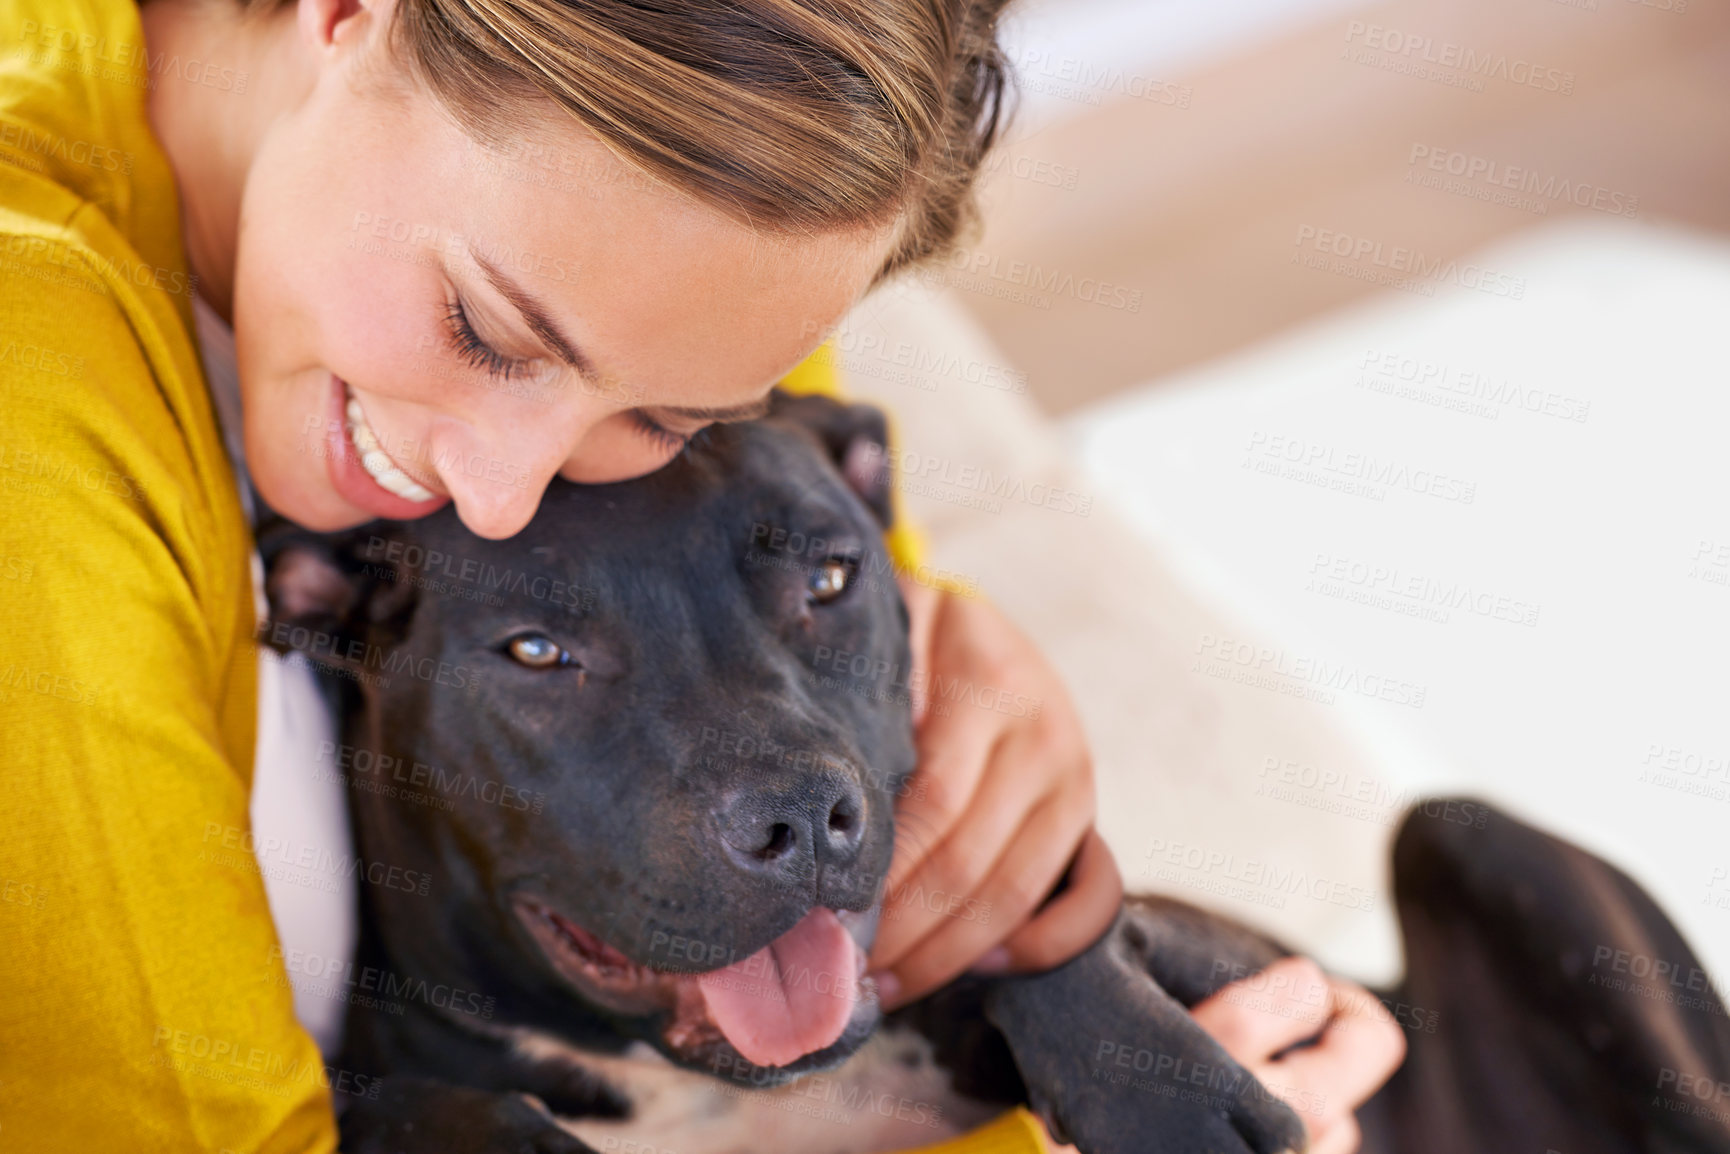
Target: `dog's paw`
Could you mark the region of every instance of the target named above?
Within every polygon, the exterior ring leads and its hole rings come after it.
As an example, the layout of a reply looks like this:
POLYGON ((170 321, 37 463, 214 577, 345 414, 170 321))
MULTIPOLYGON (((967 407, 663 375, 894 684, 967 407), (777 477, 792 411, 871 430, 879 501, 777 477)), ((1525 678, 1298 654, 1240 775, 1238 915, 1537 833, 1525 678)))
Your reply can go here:
MULTIPOLYGON (((1057 1139, 1074 1145, 1086 1154, 1139 1154, 1150 1149, 1177 1154, 1275 1154, 1303 1151, 1307 1142, 1302 1122, 1287 1104, 1272 1096, 1255 1078, 1223 1054, 1205 1054, 1199 1057, 1175 1057, 1167 1064, 1150 1060, 1143 1070, 1103 1069, 1096 1063, 1084 1072, 1072 1062, 1062 1071, 1053 1063, 1033 1062, 1025 1073, 1038 1078, 1042 1086, 1036 1091, 1029 1080, 1031 1103, 1057 1139)), ((1144 1056, 1155 1052, 1139 1046, 1133 1052, 1144 1056)))
POLYGON ((1150 975, 1141 958, 1114 931, 1074 961, 1047 973, 995 981, 985 996, 985 1014, 1006 1039, 1032 1104, 1057 1139, 1076 1145, 1084 1154, 1137 1154, 1154 1149, 1166 1154, 1278 1154, 1306 1149, 1306 1134, 1299 1116, 1238 1063, 1150 975))
POLYGON ((1236 1135, 1249 1150, 1272 1151, 1282 1154, 1300 1154, 1308 1147, 1308 1136, 1303 1122, 1288 1104, 1268 1093, 1260 1083, 1244 1071, 1242 1073, 1256 1086, 1251 1100, 1241 1099, 1231 1107, 1228 1120, 1236 1135))
POLYGON ((385 1079, 378 1099, 357 1099, 349 1102, 341 1120, 343 1151, 348 1154, 596 1154, 592 1148, 559 1127, 547 1108, 531 1095, 493 1092, 417 1079, 385 1079))

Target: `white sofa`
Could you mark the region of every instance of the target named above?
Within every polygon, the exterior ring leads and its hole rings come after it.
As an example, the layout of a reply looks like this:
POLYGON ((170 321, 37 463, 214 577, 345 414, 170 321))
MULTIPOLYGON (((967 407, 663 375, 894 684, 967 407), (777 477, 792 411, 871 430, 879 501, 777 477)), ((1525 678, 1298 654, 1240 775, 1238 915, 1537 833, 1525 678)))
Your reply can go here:
POLYGON ((1262 924, 1344 972, 1380 981, 1400 965, 1383 861, 1398 808, 1421 792, 1475 792, 1609 856, 1655 893, 1718 973, 1730 966, 1730 480, 1725 468, 1730 396, 1730 245, 1650 224, 1594 218, 1549 223, 1471 259, 1522 289, 1518 298, 1439 284, 1433 296, 1394 292, 1241 354, 1111 398, 1058 424, 1045 419, 957 300, 920 286, 896 286, 865 303, 840 330, 851 389, 892 409, 912 468, 940 461, 950 479, 907 494, 906 509, 927 529, 934 563, 969 574, 1043 645, 1073 688, 1093 741, 1100 777, 1100 823, 1131 885, 1173 893, 1262 924), (1039 482, 1093 498, 1086 517, 1012 499, 981 509, 978 476, 1027 491, 1039 482))

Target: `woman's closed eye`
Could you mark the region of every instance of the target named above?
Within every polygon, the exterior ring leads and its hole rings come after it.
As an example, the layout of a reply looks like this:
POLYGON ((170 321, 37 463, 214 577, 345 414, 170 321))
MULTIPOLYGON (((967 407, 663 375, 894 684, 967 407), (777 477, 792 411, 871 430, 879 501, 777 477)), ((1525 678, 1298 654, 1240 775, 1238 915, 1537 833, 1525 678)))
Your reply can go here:
MULTIPOLYGON (((466 364, 503 382, 536 371, 547 361, 544 357, 514 355, 500 351, 478 331, 459 292, 447 300, 444 318, 447 340, 453 352, 466 364)), ((684 450, 706 425, 686 431, 671 427, 643 408, 623 410, 622 415, 630 427, 664 457, 670 457, 684 450)))
POLYGON ((657 448, 669 453, 676 453, 686 448, 697 434, 693 433, 682 433, 666 427, 647 413, 639 409, 627 410, 627 415, 636 430, 655 444, 657 448))
POLYGON ((484 370, 491 376, 504 380, 531 370, 537 364, 538 358, 513 356, 501 353, 480 336, 473 326, 460 298, 454 298, 447 303, 445 323, 450 344, 461 360, 472 367, 484 370))

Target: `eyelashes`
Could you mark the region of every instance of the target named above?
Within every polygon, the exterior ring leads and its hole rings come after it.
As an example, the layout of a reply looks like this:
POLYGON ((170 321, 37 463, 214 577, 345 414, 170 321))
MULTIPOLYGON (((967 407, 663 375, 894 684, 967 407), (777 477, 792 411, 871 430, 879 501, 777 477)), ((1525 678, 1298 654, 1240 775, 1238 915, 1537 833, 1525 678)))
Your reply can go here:
POLYGON ((444 319, 449 339, 453 349, 464 363, 487 372, 491 376, 505 380, 530 368, 534 363, 532 359, 508 356, 499 352, 482 339, 472 326, 462 305, 458 298, 449 302, 444 319))
POLYGON ((691 444, 694 436, 677 433, 663 426, 639 410, 629 410, 627 414, 635 428, 658 447, 666 451, 675 453, 681 451, 691 444))

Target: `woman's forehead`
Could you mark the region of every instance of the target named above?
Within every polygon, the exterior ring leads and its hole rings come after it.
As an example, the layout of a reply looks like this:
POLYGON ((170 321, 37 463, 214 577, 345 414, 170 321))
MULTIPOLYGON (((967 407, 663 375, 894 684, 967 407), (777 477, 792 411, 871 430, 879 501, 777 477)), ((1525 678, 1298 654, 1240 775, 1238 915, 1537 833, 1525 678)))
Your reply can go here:
POLYGON ((481 279, 480 260, 506 273, 538 301, 587 352, 605 379, 626 383, 648 403, 689 402, 697 381, 705 404, 741 404, 760 394, 800 361, 868 289, 896 241, 899 223, 810 232, 756 227, 694 198, 620 159, 581 124, 547 101, 544 114, 508 134, 477 140, 442 111, 437 98, 425 90, 382 103, 372 136, 381 147, 357 151, 333 141, 324 160, 332 165, 369 165, 370 172, 330 183, 348 191, 344 225, 400 242, 481 279))

